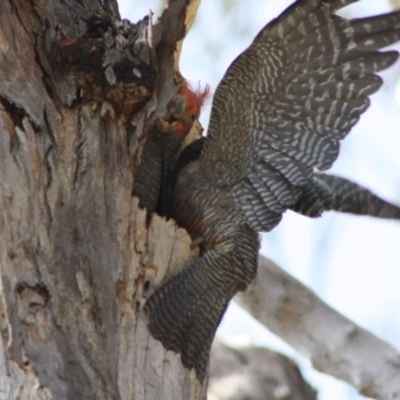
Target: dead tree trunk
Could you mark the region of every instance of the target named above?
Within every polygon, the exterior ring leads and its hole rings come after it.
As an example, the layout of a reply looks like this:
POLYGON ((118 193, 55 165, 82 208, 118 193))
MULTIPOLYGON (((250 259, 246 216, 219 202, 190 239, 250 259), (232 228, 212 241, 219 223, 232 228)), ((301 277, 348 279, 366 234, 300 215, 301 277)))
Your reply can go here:
POLYGON ((137 209, 138 200, 132 196, 133 172, 146 131, 176 92, 174 62, 176 44, 185 34, 185 15, 191 7, 188 0, 176 1, 151 32, 148 19, 136 25, 118 21, 116 1, 51 1, 5 0, 0 2, 0 205, 1 302, 0 398, 43 399, 199 399, 205 397, 205 383, 201 386, 194 374, 183 369, 178 354, 166 354, 161 344, 150 337, 141 307, 150 288, 159 285, 167 271, 172 272, 190 258, 190 239, 185 231, 156 216, 147 227, 145 211, 137 209))

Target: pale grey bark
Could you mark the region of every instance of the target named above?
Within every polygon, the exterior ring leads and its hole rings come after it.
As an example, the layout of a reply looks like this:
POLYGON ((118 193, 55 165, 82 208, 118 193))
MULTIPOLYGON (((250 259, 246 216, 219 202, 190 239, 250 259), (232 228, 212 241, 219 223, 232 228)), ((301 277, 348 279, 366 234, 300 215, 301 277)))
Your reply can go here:
POLYGON ((400 10, 400 0, 389 0, 390 3, 394 11, 396 11, 400 10))
POLYGON ((256 279, 250 286, 245 293, 241 293, 235 297, 236 301, 269 329, 287 342, 301 354, 307 358, 317 370, 331 375, 352 385, 362 394, 369 397, 380 399, 400 399, 400 352, 391 346, 360 327, 337 312, 321 300, 309 289, 269 260, 260 255, 258 274, 256 279))
POLYGON ((194 373, 183 368, 178 355, 167 352, 149 334, 142 306, 149 293, 170 273, 183 266, 191 254, 189 236, 172 222, 156 217, 147 225, 145 211, 138 209, 138 199, 132 197, 133 173, 144 134, 156 117, 162 115, 176 91, 174 72, 176 42, 183 38, 185 13, 189 1, 176 1, 153 31, 153 48, 149 47, 146 20, 136 27, 115 23, 116 2, 67 0, 63 2, 53 1, 3 0, 0 4, 0 260, 1 271, 0 312, 1 330, 0 353, 0 399, 204 399, 206 383, 199 383, 194 373), (121 81, 112 66, 122 57, 137 66, 136 81, 121 81), (151 72, 157 66, 160 79, 156 88, 156 75, 151 72), (165 23, 171 30, 162 30, 165 23), (87 34, 90 23, 93 31, 87 34))
POLYGON ((317 395, 310 385, 304 381, 297 367, 292 360, 280 354, 262 347, 242 347, 236 348, 225 345, 215 339, 212 349, 210 365, 210 379, 208 391, 208 400, 274 400, 278 399, 293 400, 315 400, 317 395))

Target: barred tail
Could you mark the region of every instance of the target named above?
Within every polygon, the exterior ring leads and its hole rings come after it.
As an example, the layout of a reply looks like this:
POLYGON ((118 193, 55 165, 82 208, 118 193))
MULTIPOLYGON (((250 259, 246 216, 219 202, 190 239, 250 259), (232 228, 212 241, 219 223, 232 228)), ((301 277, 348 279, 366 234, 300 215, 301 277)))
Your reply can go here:
POLYGON ((164 285, 150 297, 146 304, 145 309, 149 315, 149 329, 154 338, 160 340, 166 349, 175 351, 181 354, 182 363, 187 369, 195 368, 199 379, 203 382, 209 358, 210 348, 217 328, 230 300, 209 283, 204 262, 201 258, 194 263, 164 285))
POLYGON ((366 215, 380 218, 391 219, 400 219, 400 208, 380 198, 369 190, 357 184, 340 177, 320 173, 313 176, 309 183, 303 190, 300 197, 291 209, 297 212, 312 217, 320 216, 323 211, 331 210, 361 215, 366 215))

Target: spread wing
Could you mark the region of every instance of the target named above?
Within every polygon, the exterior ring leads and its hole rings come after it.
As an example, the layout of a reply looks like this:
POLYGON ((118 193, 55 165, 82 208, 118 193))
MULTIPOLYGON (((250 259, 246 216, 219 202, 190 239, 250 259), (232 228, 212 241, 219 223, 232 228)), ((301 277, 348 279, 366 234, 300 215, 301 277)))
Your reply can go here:
POLYGON ((275 20, 262 29, 248 49, 241 54, 231 65, 216 90, 206 142, 200 157, 203 163, 206 177, 220 187, 232 192, 236 202, 243 211, 250 226, 259 231, 272 229, 279 221, 283 212, 295 202, 300 187, 307 182, 315 168, 322 170, 329 168, 338 155, 340 142, 357 122, 360 116, 369 106, 368 96, 377 91, 382 82, 375 73, 393 64, 399 54, 394 51, 379 52, 378 49, 400 40, 400 12, 350 21, 333 14, 339 9, 356 0, 298 0, 275 20))

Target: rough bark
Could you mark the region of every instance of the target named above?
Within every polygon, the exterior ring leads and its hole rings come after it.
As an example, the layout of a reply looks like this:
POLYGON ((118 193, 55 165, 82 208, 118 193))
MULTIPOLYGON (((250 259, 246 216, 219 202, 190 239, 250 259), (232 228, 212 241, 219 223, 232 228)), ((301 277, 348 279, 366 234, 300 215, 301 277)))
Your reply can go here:
POLYGON ((258 275, 256 279, 250 286, 247 291, 236 296, 235 300, 256 318, 273 332, 286 341, 309 360, 316 369, 345 381, 353 386, 362 394, 369 397, 380 399, 400 399, 400 352, 335 311, 321 300, 309 289, 279 268, 276 264, 260 255, 258 275))
POLYGON ((174 273, 192 256, 188 234, 173 223, 154 216, 148 227, 145 211, 137 209, 138 200, 131 196, 134 164, 140 160, 140 145, 153 121, 162 114, 177 91, 175 66, 177 54, 176 43, 184 37, 186 12, 191 9, 189 1, 176 1, 153 29, 151 43, 148 34, 148 21, 144 20, 136 26, 118 22, 116 1, 52 1, 5 0, 0 2, 0 251, 1 274, 0 307, 1 334, 0 365, 2 398, 57 399, 200 399, 205 397, 205 384, 201 385, 194 374, 184 369, 177 354, 165 352, 161 344, 150 337, 142 306, 149 293, 170 273, 174 273))

